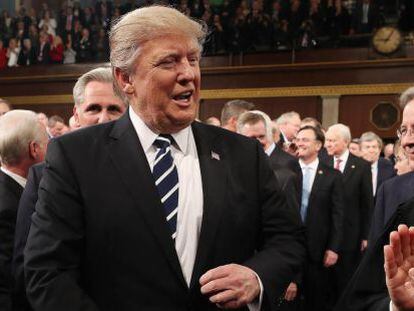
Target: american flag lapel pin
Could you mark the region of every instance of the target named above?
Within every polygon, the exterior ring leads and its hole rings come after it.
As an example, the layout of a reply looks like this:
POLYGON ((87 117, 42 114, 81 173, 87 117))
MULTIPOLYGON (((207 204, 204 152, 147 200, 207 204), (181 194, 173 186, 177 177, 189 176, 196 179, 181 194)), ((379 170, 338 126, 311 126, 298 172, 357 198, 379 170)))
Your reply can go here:
POLYGON ((213 159, 219 161, 220 161, 220 155, 217 153, 213 151, 211 151, 211 159, 213 159))
POLYGON ((319 169, 318 174, 322 175, 324 173, 322 172, 324 171, 320 170, 319 169))

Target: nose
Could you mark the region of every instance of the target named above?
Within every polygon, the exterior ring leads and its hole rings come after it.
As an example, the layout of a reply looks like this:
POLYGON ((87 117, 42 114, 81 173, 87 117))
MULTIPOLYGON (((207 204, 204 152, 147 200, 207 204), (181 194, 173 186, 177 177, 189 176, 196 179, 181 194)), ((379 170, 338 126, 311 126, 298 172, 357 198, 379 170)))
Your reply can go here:
POLYGON ((105 109, 103 109, 100 114, 99 117, 98 124, 110 121, 110 117, 107 110, 105 109))
POLYGON ((184 84, 194 80, 196 75, 195 72, 196 69, 189 63, 188 59, 185 59, 180 63, 178 75, 178 82, 184 84))

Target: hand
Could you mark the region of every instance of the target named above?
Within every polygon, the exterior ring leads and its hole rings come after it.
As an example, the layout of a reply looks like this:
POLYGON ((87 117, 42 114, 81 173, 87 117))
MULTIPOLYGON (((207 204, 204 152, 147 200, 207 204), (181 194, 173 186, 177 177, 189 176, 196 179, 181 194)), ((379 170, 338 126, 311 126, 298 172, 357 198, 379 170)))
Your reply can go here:
POLYGON ((365 249, 366 249, 368 245, 368 241, 366 240, 362 240, 361 243, 361 247, 360 249, 362 253, 365 249))
POLYGON ((326 250, 324 257, 323 263, 326 268, 330 267, 336 264, 336 263, 338 259, 338 254, 330 250, 326 250))
POLYGON ((209 296, 209 300, 221 308, 225 308, 234 309, 242 307, 250 303, 260 295, 260 287, 259 282, 254 271, 247 267, 236 264, 228 264, 207 271, 200 279, 201 293, 209 296))
POLYGON ((384 246, 384 266, 387 286, 390 297, 393 303, 393 310, 414 310, 414 226, 408 229, 406 225, 398 225, 398 232, 396 231, 391 232, 390 237, 390 244, 384 246))
POLYGON ((293 301, 296 298, 297 294, 297 289, 298 291, 297 284, 292 282, 291 282, 288 287, 285 294, 285 300, 289 301, 293 301))

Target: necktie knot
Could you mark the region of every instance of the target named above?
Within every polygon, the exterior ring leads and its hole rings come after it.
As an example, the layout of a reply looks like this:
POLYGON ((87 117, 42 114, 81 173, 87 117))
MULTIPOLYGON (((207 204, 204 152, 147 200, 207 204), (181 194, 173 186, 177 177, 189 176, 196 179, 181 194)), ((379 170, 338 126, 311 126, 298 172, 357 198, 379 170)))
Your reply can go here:
POLYGON ((160 134, 155 140, 153 144, 156 148, 163 149, 165 149, 170 146, 173 141, 173 137, 171 135, 167 134, 160 134))

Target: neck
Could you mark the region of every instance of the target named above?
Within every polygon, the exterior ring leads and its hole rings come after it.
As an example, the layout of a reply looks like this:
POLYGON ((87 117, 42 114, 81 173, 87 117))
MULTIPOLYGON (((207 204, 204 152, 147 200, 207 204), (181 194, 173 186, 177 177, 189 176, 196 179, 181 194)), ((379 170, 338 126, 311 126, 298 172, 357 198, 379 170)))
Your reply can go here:
POLYGON ((305 163, 307 165, 311 163, 316 160, 316 159, 318 155, 316 154, 311 156, 310 157, 305 159, 305 158, 300 159, 304 162, 302 163, 305 163))
POLYGON ((25 168, 24 165, 21 165, 11 166, 3 164, 2 166, 9 171, 20 176, 24 178, 27 178, 28 171, 29 170, 25 168))
POLYGON ((346 153, 347 149, 344 150, 344 151, 334 156, 337 158, 341 157, 342 156, 346 153))

